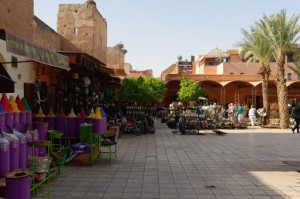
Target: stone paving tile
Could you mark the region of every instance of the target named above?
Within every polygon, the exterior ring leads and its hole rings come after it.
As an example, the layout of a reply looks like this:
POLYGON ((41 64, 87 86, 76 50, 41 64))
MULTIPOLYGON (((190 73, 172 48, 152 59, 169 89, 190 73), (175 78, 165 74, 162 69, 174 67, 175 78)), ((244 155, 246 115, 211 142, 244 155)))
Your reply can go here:
POLYGON ((102 199, 121 199, 123 194, 124 193, 105 193, 102 197, 102 199))
MULTIPOLYGON (((256 128, 241 130, 223 130, 228 133, 224 136, 218 136, 214 134, 209 134, 204 136, 190 135, 175 135, 163 124, 156 122, 156 133, 152 135, 145 134, 140 136, 122 135, 118 141, 118 158, 113 160, 111 165, 104 161, 100 161, 90 167, 65 167, 66 174, 55 179, 51 183, 51 198, 150 198, 167 198, 174 199, 179 198, 224 199, 228 198, 239 199, 270 199, 277 199, 300 198, 300 174, 296 171, 300 170, 300 166, 285 165, 282 161, 300 161, 300 136, 290 133, 290 130, 256 128)), ((41 198, 41 192, 34 198, 41 198)))
POLYGON ((159 192, 149 193, 144 193, 143 191, 141 198, 144 199, 159 199, 160 197, 160 196, 159 192))
POLYGON ((102 198, 104 194, 104 192, 87 192, 84 196, 84 198, 102 198))
POLYGON ((87 192, 74 191, 70 191, 72 192, 69 192, 63 197, 68 198, 83 198, 86 193, 87 192))

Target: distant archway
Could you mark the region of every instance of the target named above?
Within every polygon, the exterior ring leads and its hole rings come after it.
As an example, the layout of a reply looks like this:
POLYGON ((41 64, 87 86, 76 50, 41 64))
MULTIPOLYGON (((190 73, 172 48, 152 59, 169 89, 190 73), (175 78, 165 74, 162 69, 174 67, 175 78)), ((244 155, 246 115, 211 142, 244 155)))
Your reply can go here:
POLYGON ((208 95, 208 102, 211 103, 217 103, 221 104, 222 102, 221 94, 222 86, 219 82, 210 80, 205 80, 200 82, 202 86, 206 91, 208 95))
POLYGON ((222 89, 221 94, 222 100, 222 104, 237 103, 241 104, 246 103, 256 104, 259 99, 256 98, 255 88, 254 85, 247 81, 235 80, 233 81, 224 81, 219 83, 223 86, 222 89))

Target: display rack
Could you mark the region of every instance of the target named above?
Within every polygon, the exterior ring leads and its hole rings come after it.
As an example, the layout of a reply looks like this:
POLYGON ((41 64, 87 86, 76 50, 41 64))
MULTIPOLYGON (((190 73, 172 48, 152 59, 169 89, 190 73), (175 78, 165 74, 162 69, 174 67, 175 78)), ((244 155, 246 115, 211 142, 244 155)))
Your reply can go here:
POLYGON ((98 159, 98 153, 99 155, 98 146, 99 144, 98 139, 98 135, 92 132, 92 124, 88 124, 84 125, 81 125, 80 130, 80 142, 85 143, 91 144, 90 145, 90 165, 93 165, 98 159))
MULTIPOLYGON (((33 142, 28 142, 27 145, 32 148, 27 150, 29 155, 29 151, 30 149, 33 155, 34 156, 29 156, 28 167, 33 170, 33 175, 31 183, 31 188, 30 190, 35 196, 38 192, 38 188, 41 187, 46 187, 47 189, 47 198, 50 198, 50 179, 58 176, 58 172, 57 169, 51 170, 50 168, 51 162, 51 158, 49 152, 50 152, 51 142, 49 141, 35 141, 33 142), (42 157, 37 156, 34 152, 35 148, 40 148, 38 149, 45 148, 46 150, 46 156, 42 157), (37 176, 42 174, 47 176, 43 177, 41 178, 43 179, 38 179, 37 176)), ((42 195, 43 197, 44 199, 44 195, 42 195)))

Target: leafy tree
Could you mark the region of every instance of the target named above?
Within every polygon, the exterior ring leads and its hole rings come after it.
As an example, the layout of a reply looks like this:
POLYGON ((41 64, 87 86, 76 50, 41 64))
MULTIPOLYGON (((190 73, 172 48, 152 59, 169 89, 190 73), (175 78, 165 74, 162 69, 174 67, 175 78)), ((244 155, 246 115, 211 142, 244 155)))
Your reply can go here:
POLYGON ((179 55, 177 58, 177 59, 179 62, 182 61, 182 57, 183 59, 182 55, 179 55))
POLYGON ((299 76, 300 76, 300 59, 299 55, 295 57, 293 63, 294 61, 295 66, 289 65, 288 66, 289 68, 299 76))
POLYGON ((289 126, 288 94, 287 89, 284 69, 285 61, 285 56, 289 54, 289 53, 293 53, 296 49, 295 43, 298 41, 299 37, 300 30, 300 26, 298 23, 299 15, 294 15, 290 18, 287 17, 286 10, 281 10, 278 14, 269 16, 264 15, 262 19, 258 22, 256 22, 256 26, 258 27, 258 31, 261 32, 265 40, 270 44, 272 51, 272 55, 276 63, 275 75, 275 79, 277 90, 277 95, 279 108, 280 122, 280 128, 288 128, 289 126))
POLYGON ((146 91, 147 92, 145 101, 154 102, 156 101, 164 98, 164 95, 167 89, 165 83, 165 82, 158 78, 146 77, 145 76, 145 81, 144 83, 146 91))
POLYGON ((199 97, 206 97, 207 95, 205 89, 201 87, 201 84, 196 82, 193 80, 186 78, 184 75, 180 83, 180 89, 178 93, 178 100, 184 102, 194 101, 199 102, 199 97))
POLYGON ((257 31, 257 28, 255 28, 251 27, 249 32, 243 29, 242 28, 243 40, 237 44, 241 47, 242 47, 240 54, 243 58, 243 59, 247 60, 247 64, 249 64, 256 61, 259 61, 260 65, 260 66, 257 73, 261 76, 262 80, 262 86, 263 106, 264 110, 266 111, 269 116, 269 105, 268 107, 269 102, 268 87, 269 87, 268 82, 270 74, 271 74, 270 63, 272 60, 272 50, 270 44, 266 40, 261 32, 257 31))
POLYGON ((119 94, 119 98, 122 100, 130 101, 143 102, 154 102, 158 100, 163 98, 165 93, 166 89, 165 83, 161 80, 157 78, 148 77, 144 78, 141 77, 137 78, 125 78, 121 87, 119 94))

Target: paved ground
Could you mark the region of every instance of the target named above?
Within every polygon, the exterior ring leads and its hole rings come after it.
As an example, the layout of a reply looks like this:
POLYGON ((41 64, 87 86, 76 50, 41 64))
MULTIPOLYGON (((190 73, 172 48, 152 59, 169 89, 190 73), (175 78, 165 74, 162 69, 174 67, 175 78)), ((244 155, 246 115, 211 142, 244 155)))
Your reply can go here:
POLYGON ((204 199, 213 199, 217 198, 224 199, 230 198, 247 199, 271 199, 300 198, 300 174, 296 171, 300 170, 300 134, 292 134, 290 130, 250 128, 243 130, 223 130, 228 133, 222 137, 214 134, 202 135, 176 135, 164 124, 156 123, 156 134, 152 135, 148 134, 140 136, 122 135, 118 141, 118 158, 114 160, 112 166, 102 161, 91 167, 66 167, 66 175, 54 180, 52 184, 51 198, 101 198, 105 199, 120 198, 168 198, 173 199, 180 198, 191 199, 195 198, 204 199), (288 165, 283 162, 285 161, 299 166, 288 165))

